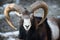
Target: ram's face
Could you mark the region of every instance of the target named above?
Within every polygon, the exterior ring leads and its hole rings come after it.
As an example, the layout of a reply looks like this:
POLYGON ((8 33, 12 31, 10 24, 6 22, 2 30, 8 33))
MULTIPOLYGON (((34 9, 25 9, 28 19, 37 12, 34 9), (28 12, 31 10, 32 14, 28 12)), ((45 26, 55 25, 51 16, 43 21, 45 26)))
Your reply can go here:
POLYGON ((30 12, 30 15, 28 11, 27 10, 24 14, 22 13, 20 17, 23 21, 23 26, 26 31, 28 31, 31 27, 31 21, 33 18, 33 16, 30 12))

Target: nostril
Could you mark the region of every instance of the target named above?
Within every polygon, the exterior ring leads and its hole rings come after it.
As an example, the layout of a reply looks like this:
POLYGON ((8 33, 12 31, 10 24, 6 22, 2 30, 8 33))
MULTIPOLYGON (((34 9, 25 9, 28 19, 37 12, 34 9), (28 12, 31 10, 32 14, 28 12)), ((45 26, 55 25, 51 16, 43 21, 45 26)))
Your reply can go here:
POLYGON ((30 26, 28 25, 24 25, 28 28, 30 26))

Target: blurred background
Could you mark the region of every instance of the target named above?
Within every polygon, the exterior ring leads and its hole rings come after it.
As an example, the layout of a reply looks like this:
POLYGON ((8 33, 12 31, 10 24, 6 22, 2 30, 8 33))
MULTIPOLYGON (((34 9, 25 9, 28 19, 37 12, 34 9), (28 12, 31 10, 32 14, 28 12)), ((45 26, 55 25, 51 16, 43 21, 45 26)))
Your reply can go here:
MULTIPOLYGON (((0 0, 0 32, 5 33, 5 32, 16 31, 14 30, 6 23, 4 13, 4 9, 7 5, 11 3, 15 3, 19 5, 21 4, 22 5, 25 7, 29 7, 30 5, 36 1, 38 0, 0 0)), ((60 17, 60 0, 41 0, 39 1, 43 1, 47 3, 48 7, 49 11, 48 9, 48 13, 47 17, 52 17, 50 16, 55 17, 60 17)), ((13 13, 15 12, 10 12, 11 14, 10 13, 11 19, 14 24, 18 29, 19 31, 19 22, 20 18, 13 13)), ((34 15, 36 16, 41 16, 43 12, 43 10, 41 9, 38 10, 34 13, 39 13, 34 15)), ((2 38, 1 37, 1 39, 2 39, 2 38)))

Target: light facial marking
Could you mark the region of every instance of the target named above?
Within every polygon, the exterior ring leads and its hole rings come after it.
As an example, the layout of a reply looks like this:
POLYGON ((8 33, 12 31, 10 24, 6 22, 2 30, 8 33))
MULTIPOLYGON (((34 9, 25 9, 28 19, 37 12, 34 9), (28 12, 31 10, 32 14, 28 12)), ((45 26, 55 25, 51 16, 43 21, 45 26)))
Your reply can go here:
POLYGON ((23 26, 26 31, 28 31, 31 27, 31 23, 30 19, 24 19, 23 26))

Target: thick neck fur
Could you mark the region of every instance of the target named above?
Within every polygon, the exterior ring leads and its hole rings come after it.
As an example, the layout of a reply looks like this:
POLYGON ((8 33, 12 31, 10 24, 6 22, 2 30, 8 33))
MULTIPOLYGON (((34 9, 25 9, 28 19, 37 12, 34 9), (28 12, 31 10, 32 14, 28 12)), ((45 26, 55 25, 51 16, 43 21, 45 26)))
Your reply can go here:
POLYGON ((48 40, 50 40, 51 38, 50 36, 52 35, 50 33, 51 32, 49 27, 47 23, 47 19, 44 21, 44 23, 38 26, 38 28, 36 27, 36 20, 35 19, 37 19, 37 23, 39 23, 42 18, 41 17, 34 17, 34 19, 31 21, 32 25, 30 29, 27 33, 26 30, 23 28, 23 26, 21 25, 20 30, 19 31, 21 32, 19 33, 20 34, 19 37, 20 39, 24 39, 24 40, 45 40, 46 35, 48 37, 48 40), (37 28, 37 29, 36 29, 37 28), (49 34, 48 34, 49 33, 49 34))

